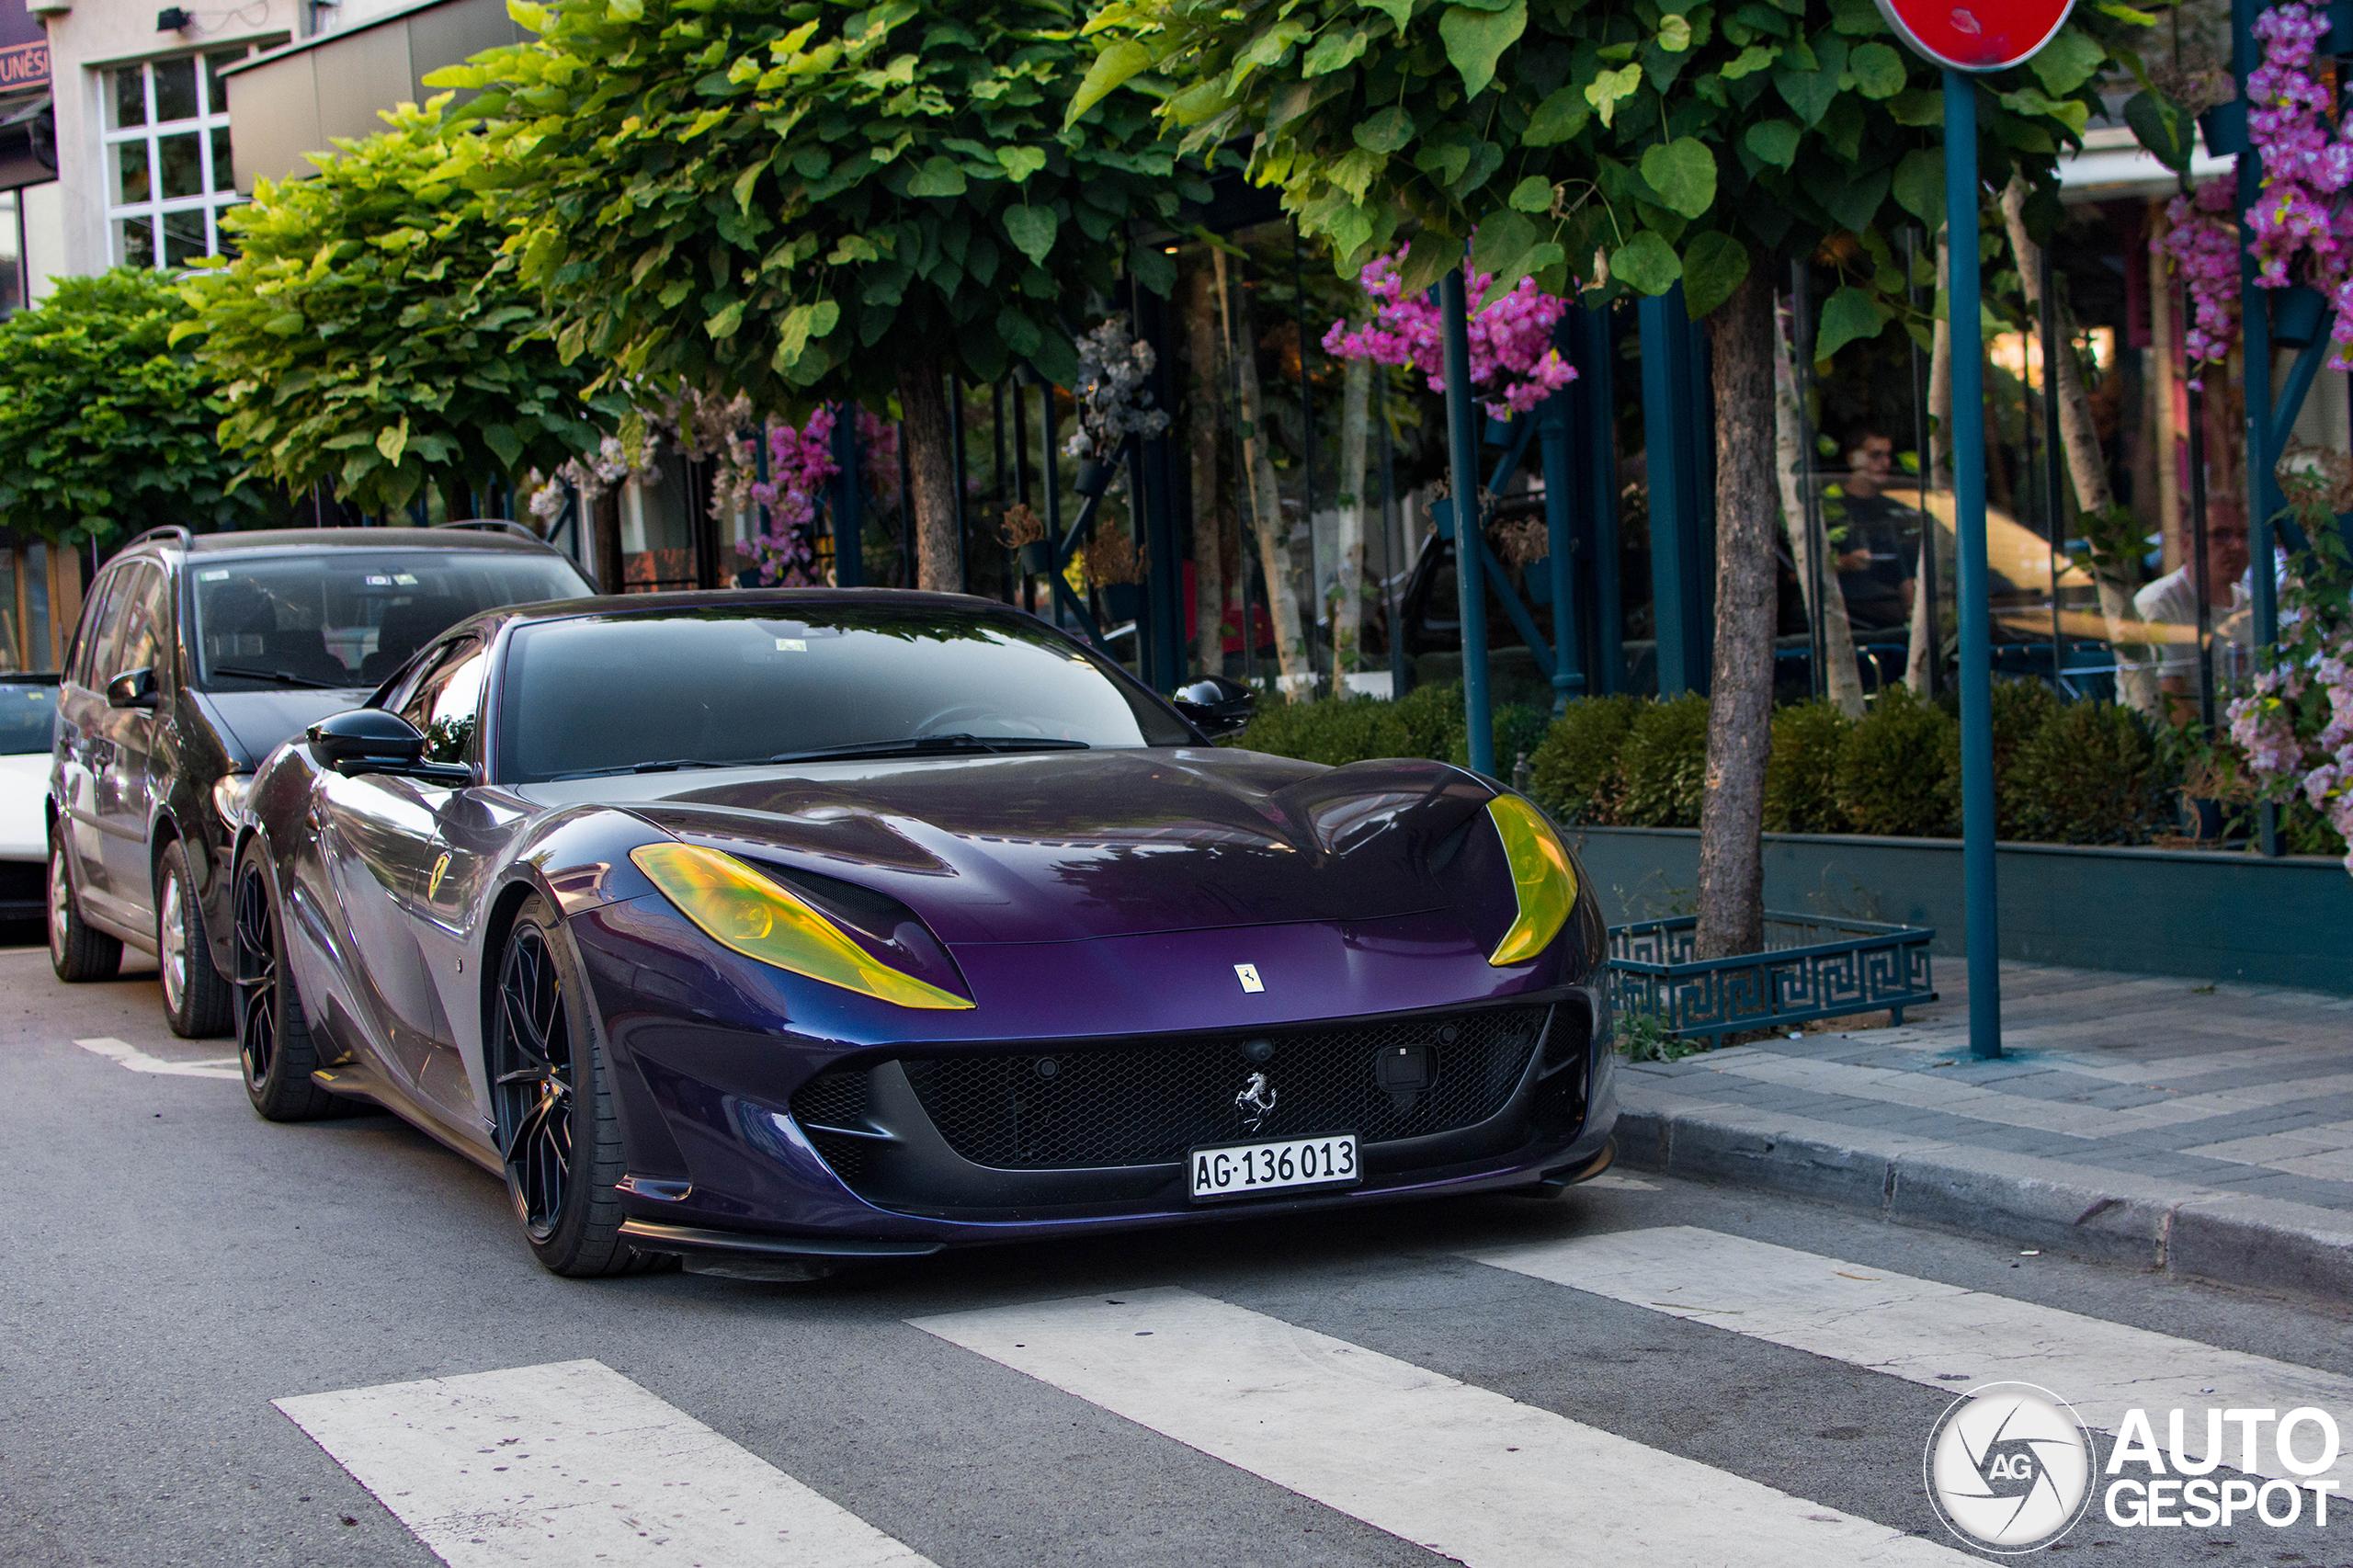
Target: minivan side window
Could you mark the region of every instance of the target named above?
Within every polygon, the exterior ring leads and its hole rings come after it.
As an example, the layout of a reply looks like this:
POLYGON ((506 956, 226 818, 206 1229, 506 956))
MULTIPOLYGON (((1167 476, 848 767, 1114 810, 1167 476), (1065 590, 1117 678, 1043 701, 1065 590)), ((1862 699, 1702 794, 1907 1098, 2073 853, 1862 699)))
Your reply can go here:
POLYGON ((136 566, 126 588, 122 624, 122 640, 115 665, 101 673, 102 682, 128 671, 143 668, 155 670, 159 681, 170 672, 171 619, 165 575, 151 564, 136 566))
POLYGON ((68 667, 67 680, 88 690, 100 688, 108 677, 98 675, 101 647, 110 642, 119 649, 121 626, 119 612, 131 569, 127 566, 109 569, 93 587, 75 647, 68 667))

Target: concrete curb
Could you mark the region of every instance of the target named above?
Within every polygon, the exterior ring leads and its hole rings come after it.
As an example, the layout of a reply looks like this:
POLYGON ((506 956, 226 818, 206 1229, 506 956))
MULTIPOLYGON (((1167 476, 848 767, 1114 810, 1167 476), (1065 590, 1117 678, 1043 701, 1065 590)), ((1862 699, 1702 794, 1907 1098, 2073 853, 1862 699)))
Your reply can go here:
POLYGON ((2301 1295, 2340 1305, 2353 1297, 2353 1214, 2058 1162, 1651 1092, 1620 1076, 1617 1145, 1621 1165, 1726 1185, 1761 1188, 1874 1212, 1892 1220, 1963 1231, 2173 1274, 2301 1295))

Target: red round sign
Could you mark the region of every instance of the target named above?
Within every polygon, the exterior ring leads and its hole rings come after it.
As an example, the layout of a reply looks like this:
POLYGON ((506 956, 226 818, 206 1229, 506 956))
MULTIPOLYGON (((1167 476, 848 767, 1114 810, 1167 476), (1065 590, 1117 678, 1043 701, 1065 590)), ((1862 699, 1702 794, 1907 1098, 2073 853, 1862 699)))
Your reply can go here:
POLYGON ((2032 56, 2047 43, 2071 14, 2074 0, 1877 0, 1883 16, 1915 51, 1939 64, 1963 72, 1984 73, 2013 66, 2032 56))

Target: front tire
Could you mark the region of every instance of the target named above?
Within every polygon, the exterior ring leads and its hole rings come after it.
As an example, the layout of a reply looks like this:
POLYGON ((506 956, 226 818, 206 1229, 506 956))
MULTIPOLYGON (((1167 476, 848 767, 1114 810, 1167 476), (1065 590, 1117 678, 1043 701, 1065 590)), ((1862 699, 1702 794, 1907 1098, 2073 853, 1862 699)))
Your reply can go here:
POLYGON ((49 949, 54 972, 62 982, 75 983, 111 979, 119 972, 122 949, 119 939, 88 926, 82 919, 73 885, 66 845, 53 836, 49 858, 47 911, 49 949))
POLYGON ((622 1141, 579 965, 553 908, 535 893, 519 908, 503 953, 494 996, 487 1052, 495 1132, 515 1214, 540 1264, 563 1277, 595 1277, 642 1271, 662 1261, 631 1249, 619 1235, 624 1217, 615 1185, 627 1171, 622 1141))
POLYGON ((325 1118, 339 1109, 339 1100, 314 1083, 310 1074, 320 1065, 298 993, 285 960, 287 948, 274 883, 257 844, 238 860, 233 903, 234 1019, 243 1074, 249 1099, 259 1115, 273 1121, 298 1121, 325 1118))
POLYGON ((183 841, 175 840, 165 847, 158 872, 157 893, 159 967, 169 1025, 176 1035, 194 1040, 230 1033, 234 1017, 232 988, 214 963, 183 841))

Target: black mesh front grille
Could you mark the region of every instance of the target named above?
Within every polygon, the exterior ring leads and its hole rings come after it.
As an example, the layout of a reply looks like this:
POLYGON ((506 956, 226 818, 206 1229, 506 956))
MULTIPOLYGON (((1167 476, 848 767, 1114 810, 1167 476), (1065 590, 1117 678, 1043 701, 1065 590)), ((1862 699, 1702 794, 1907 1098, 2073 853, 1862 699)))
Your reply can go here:
POLYGON ((974 1164, 1004 1170, 1175 1164, 1195 1144, 1352 1130, 1368 1144, 1446 1131, 1479 1123, 1502 1109, 1525 1072, 1548 1011, 1541 1005, 1333 1028, 1225 1035, 1044 1053, 961 1056, 904 1063, 926 1113, 956 1153, 974 1164), (1376 1077, 1376 1059, 1401 1050, 1416 1051, 1424 1084, 1417 1089, 1389 1088, 1376 1077), (1262 1072, 1274 1108, 1254 1130, 1235 1104, 1262 1072), (1252 1040, 1271 1041, 1273 1051, 1262 1063, 1245 1054, 1252 1040))
POLYGON ((1588 1006, 1580 999, 1563 1004, 1558 1010, 1545 1040, 1542 1066, 1548 1074, 1577 1059, 1585 1053, 1590 1042, 1592 1028, 1588 1006))
POLYGON ((854 1181, 864 1173, 867 1139, 823 1131, 828 1128, 863 1128, 866 1124, 869 1093, 866 1069, 821 1074, 808 1083, 791 1097, 791 1112, 822 1156, 845 1181, 854 1181))

